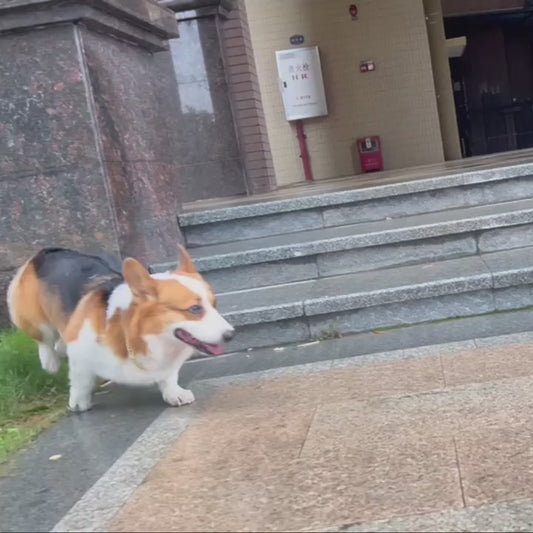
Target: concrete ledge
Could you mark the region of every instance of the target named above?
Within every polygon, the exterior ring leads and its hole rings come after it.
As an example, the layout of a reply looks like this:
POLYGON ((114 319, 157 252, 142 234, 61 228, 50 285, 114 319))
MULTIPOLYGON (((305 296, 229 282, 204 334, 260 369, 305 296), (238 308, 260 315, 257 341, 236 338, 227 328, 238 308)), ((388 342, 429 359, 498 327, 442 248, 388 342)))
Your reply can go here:
POLYGON ((388 220, 390 218, 396 219, 445 211, 533 198, 533 179, 529 176, 519 176, 511 179, 496 180, 461 186, 436 189, 413 193, 332 205, 252 217, 244 219, 239 218, 216 222, 190 226, 183 228, 188 247, 193 248, 286 234, 316 229, 328 228, 388 220))
POLYGON ((235 219, 247 218, 272 214, 362 201, 370 199, 390 197, 420 192, 494 181, 510 179, 516 177, 533 175, 533 163, 526 163, 511 166, 473 171, 456 173, 394 184, 357 189, 346 190, 272 201, 249 203, 237 206, 184 213, 179 216, 180 224, 183 227, 235 219))
POLYGON ((166 40, 178 36, 177 23, 171 11, 148 0, 88 0, 84 1, 74 0, 68 3, 60 0, 0 0, 0 33, 22 30, 68 22, 73 23, 83 22, 86 26, 120 38, 132 41, 152 51, 167 50, 166 40))
POLYGON ((533 247, 526 247, 506 252, 497 252, 481 255, 481 257, 493 275, 493 288, 500 288, 533 283, 533 247))
MULTIPOLYGON (((259 263, 285 260, 305 256, 330 253, 365 247, 396 243, 505 227, 533 223, 533 200, 528 199, 483 206, 470 207, 395 219, 336 227, 302 231, 296 235, 288 234, 254 239, 192 249, 191 253, 197 269, 203 272, 259 263)), ((166 269, 173 265, 157 265, 156 269, 166 269)))
POLYGON ((533 334, 531 326, 533 322, 533 310, 522 310, 505 313, 497 313, 423 324, 389 330, 378 334, 371 332, 356 334, 330 340, 296 343, 290 345, 248 350, 214 358, 200 358, 187 362, 179 373, 183 383, 199 380, 246 374, 265 370, 280 369, 284 374, 288 367, 321 361, 337 366, 376 363, 391 359, 421 357, 446 352, 450 350, 471 349, 475 346, 487 347, 496 346, 506 343, 533 342, 533 334))
POLYGON ((236 0, 158 0, 159 4, 176 12, 176 20, 181 21, 215 15, 220 15, 226 18, 232 10, 235 9, 235 4, 236 0))
POLYGON ((394 303, 490 289, 497 289, 533 282, 533 248, 528 248, 437 262, 340 276, 259 289, 224 294, 219 297, 219 308, 226 318, 236 326, 255 324, 304 316, 309 317, 394 303))

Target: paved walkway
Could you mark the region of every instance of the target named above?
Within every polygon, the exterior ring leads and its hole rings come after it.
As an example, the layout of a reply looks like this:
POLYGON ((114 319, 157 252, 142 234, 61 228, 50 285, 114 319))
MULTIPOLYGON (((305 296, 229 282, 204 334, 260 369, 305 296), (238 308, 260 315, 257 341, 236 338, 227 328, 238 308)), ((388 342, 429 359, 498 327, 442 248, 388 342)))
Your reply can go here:
POLYGON ((195 407, 166 411, 56 526, 56 530, 180 531, 529 531, 533 528, 533 340, 530 335, 415 349, 196 383, 195 390, 202 397, 195 407))

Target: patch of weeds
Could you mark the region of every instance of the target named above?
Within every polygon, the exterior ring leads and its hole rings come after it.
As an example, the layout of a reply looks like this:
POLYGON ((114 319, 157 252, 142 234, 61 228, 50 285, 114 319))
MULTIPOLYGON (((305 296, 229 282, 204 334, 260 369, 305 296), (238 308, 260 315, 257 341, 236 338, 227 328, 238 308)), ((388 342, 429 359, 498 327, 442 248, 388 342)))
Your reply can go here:
POLYGON ((9 460, 19 451, 25 447, 42 431, 58 420, 66 411, 68 388, 67 366, 65 362, 57 375, 51 375, 42 370, 38 356, 36 344, 21 332, 10 330, 0 332, 0 464, 9 460))
POLYGON ((329 340, 342 338, 342 333, 337 330, 330 330, 321 333, 317 340, 323 341, 325 340, 329 340))

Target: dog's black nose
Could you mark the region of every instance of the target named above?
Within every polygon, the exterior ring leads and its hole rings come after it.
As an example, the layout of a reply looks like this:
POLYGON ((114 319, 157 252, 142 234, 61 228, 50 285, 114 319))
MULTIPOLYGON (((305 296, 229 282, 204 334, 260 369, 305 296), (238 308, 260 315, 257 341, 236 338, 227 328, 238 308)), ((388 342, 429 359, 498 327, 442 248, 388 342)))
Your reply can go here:
POLYGON ((235 330, 233 329, 229 330, 227 330, 223 335, 223 337, 224 341, 228 342, 228 341, 232 340, 235 335, 235 330))

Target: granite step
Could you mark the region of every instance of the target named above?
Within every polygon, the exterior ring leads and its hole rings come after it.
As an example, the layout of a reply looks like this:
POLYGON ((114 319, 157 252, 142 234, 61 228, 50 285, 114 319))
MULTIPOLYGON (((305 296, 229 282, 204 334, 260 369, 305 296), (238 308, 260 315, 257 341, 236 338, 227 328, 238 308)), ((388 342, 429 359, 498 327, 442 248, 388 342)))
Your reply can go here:
POLYGON ((213 357, 196 357, 186 363, 180 372, 180 381, 185 386, 193 380, 209 379, 268 370, 285 374, 287 367, 320 362, 328 366, 338 366, 385 362, 393 358, 407 358, 425 356, 430 354, 456 352, 470 349, 481 346, 487 347, 517 343, 533 343, 533 333, 530 328, 533 321, 533 309, 526 309, 458 318, 454 320, 427 322, 420 324, 391 329, 380 333, 366 332, 318 341, 268 347, 229 353, 223 356, 213 357))
POLYGON ((533 164, 527 163, 507 167, 464 172, 372 187, 357 188, 258 202, 252 198, 239 205, 183 213, 179 215, 179 221, 189 247, 206 245, 344 225, 381 220, 385 218, 419 214, 456 208, 509 201, 533 197, 533 164))
POLYGON ((336 336, 460 317, 480 315, 497 311, 523 309, 533 305, 533 246, 518 249, 448 260, 339 276, 258 289, 246 290, 220 295, 218 299, 219 309, 229 321, 237 327, 238 334, 229 347, 231 351, 309 341, 336 336))
MULTIPOLYGON (((190 250, 196 265, 218 293, 327 277, 389 267, 465 256, 533 245, 533 199, 522 200, 457 209, 380 221, 335 227, 196 248, 190 250)), ((155 270, 167 269, 170 265, 159 265, 155 270)))

